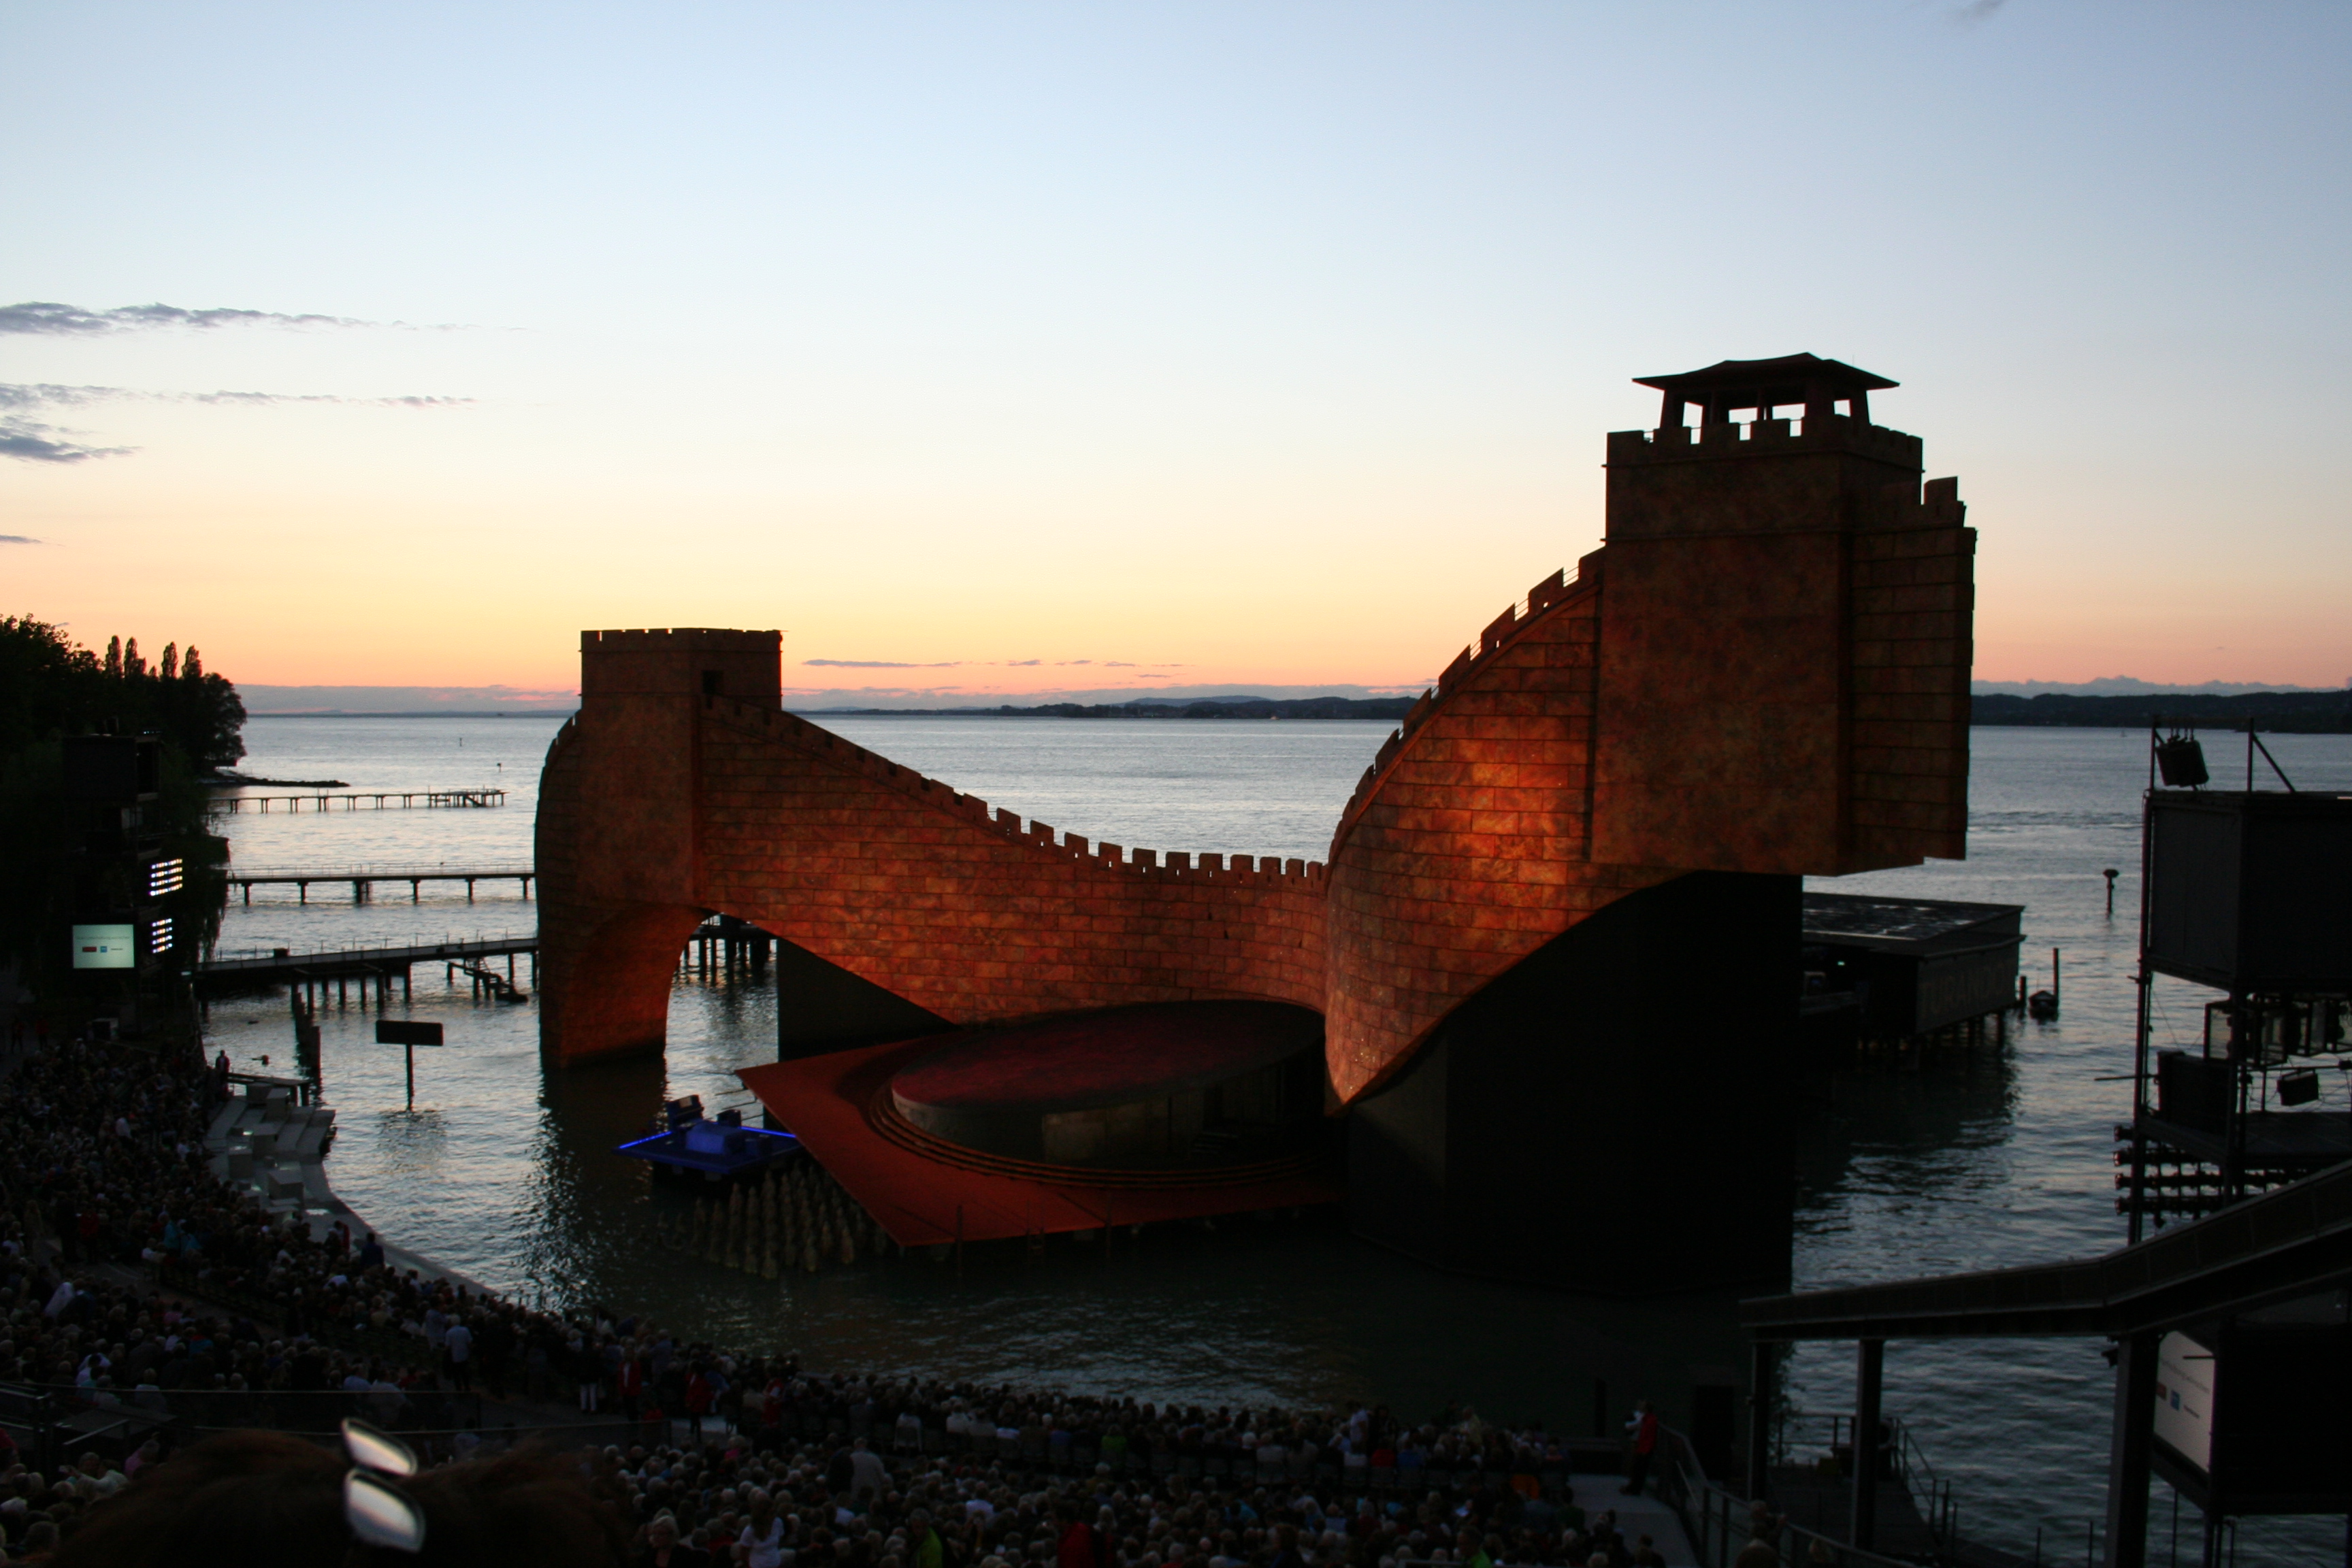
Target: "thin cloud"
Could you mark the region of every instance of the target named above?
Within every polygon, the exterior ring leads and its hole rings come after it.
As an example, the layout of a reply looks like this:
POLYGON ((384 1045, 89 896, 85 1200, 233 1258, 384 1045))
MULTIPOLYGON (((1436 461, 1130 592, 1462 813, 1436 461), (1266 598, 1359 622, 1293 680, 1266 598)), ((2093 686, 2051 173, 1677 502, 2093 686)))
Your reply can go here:
POLYGON ((422 408, 466 405, 477 400, 465 397, 415 395, 364 397, 318 394, 303 395, 225 390, 207 393, 163 393, 115 387, 39 384, 0 384, 0 407, 73 406, 105 401, 128 401, 260 406, 300 404, 422 408))
POLYGON ((186 309, 160 303, 95 310, 53 301, 26 301, 0 307, 0 333, 61 335, 85 335, 169 327, 211 329, 227 326, 365 327, 381 323, 320 314, 293 314, 233 308, 186 309))
POLYGON ((471 403, 473 399, 433 396, 350 397, 333 395, 295 395, 229 391, 199 394, 151 392, 115 387, 41 384, 0 384, 0 456, 27 461, 68 464, 133 452, 134 447, 93 446, 70 438, 71 433, 26 416, 22 411, 61 406, 73 407, 110 401, 254 406, 298 404, 415 408, 454 406, 471 403))
POLYGON ((92 447, 69 438, 69 433, 41 422, 15 416, 0 416, 0 456, 25 461, 67 464, 129 453, 134 448, 92 447))
POLYGON ((813 658, 802 661, 803 666, 854 668, 934 668, 961 667, 965 661, 944 661, 933 663, 920 663, 896 661, 813 658))
POLYGON ((26 536, 9 535, 0 535, 0 545, 11 544, 30 545, 41 544, 42 541, 26 536))

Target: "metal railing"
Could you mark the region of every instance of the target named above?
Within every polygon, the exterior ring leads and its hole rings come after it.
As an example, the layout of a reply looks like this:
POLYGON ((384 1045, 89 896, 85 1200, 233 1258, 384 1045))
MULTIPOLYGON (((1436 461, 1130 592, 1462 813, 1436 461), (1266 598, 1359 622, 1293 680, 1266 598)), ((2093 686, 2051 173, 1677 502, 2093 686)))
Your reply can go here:
POLYGON ((1776 1561, 1794 1568, 1813 1568, 1822 1559, 1814 1555, 1817 1545, 1828 1553, 1827 1561, 1838 1568, 1917 1568, 1903 1560, 1856 1548, 1828 1535, 1776 1518, 1767 1523, 1765 1535, 1758 1535, 1754 1502, 1707 1479, 1685 1435, 1665 1427, 1660 1433, 1666 1461, 1658 1473, 1658 1496, 1674 1510, 1692 1547, 1698 1568, 1728 1568, 1754 1540, 1763 1539, 1775 1550, 1776 1561))
MULTIPOLYGON (((1897 1416, 1882 1416, 1887 1442, 1884 1452, 1892 1474, 1882 1478, 1901 1484, 1940 1550, 1949 1551, 1956 1537, 1958 1503, 1951 1483, 1938 1477, 1908 1426, 1897 1416)), ((1821 1451, 1835 1458, 1847 1476, 1853 1474, 1854 1420, 1849 1413, 1813 1416, 1798 1414, 1785 1416, 1776 1433, 1778 1459, 1788 1462, 1791 1447, 1802 1446, 1806 1432, 1818 1434, 1826 1422, 1827 1440, 1821 1451), (1798 1443, 1791 1443, 1791 1426, 1796 1429, 1798 1443)))
POLYGON ((198 965, 201 973, 216 974, 307 964, 323 965, 367 963, 396 963, 430 962, 534 951, 540 940, 535 931, 495 936, 449 937, 439 942, 383 947, 323 947, 279 950, 250 947, 215 951, 198 965))

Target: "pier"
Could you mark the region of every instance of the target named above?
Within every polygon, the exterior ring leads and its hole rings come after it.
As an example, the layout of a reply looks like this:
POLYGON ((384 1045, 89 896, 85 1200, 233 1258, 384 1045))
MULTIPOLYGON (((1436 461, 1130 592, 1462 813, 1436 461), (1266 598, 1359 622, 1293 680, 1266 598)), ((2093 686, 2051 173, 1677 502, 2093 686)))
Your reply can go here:
POLYGON ((235 984, 289 984, 308 994, 313 1003, 323 1002, 331 984, 336 1006, 347 1005, 355 981, 361 1007, 368 1006, 372 984, 377 1007, 386 1005, 395 982, 405 1002, 410 993, 410 971, 415 963, 443 963, 451 978, 461 969, 474 980, 478 995, 486 989, 502 1000, 522 1000, 514 961, 519 954, 530 956, 530 983, 537 984, 538 932, 405 946, 310 951, 299 953, 282 948, 267 954, 206 959, 196 965, 196 981, 220 990, 235 984), (503 981, 490 972, 487 960, 505 958, 503 981))
POLYGON ((238 815, 249 805, 261 814, 269 814, 273 805, 282 805, 289 814, 300 814, 307 802, 313 814, 335 810, 435 809, 484 808, 503 805, 507 793, 501 788, 435 791, 288 795, 222 795, 207 803, 209 815, 238 815))
MULTIPOLYGON (((539 935, 535 932, 403 946, 302 951, 287 949, 202 960, 195 967, 197 983, 289 984, 320 1003, 332 984, 336 1006, 347 1005, 355 982, 361 1006, 370 1005, 370 985, 380 1006, 396 984, 405 1001, 413 965, 442 962, 451 977, 461 972, 472 978, 478 992, 504 1001, 527 1001, 515 962, 518 955, 530 958, 528 982, 536 985, 539 935), (504 958, 501 973, 488 961, 504 958)), ((745 923, 720 919, 707 923, 695 931, 681 954, 680 973, 699 978, 729 975, 762 976, 774 939, 745 923)), ((511 870, 415 874, 418 879, 535 876, 534 872, 511 870)), ((307 874, 311 880, 351 880, 351 873, 307 874)), ((369 880, 408 879, 411 872, 368 874, 369 880)), ((255 875, 254 881, 296 881, 297 875, 255 875)))
POLYGON ((529 900, 537 873, 532 867, 478 867, 413 868, 361 866, 321 869, 258 869, 249 872, 229 871, 225 878, 229 886, 242 889, 244 904, 249 905, 254 886, 291 885, 298 887, 300 902, 307 905, 308 888, 314 883, 350 884, 353 904, 371 902, 371 887, 377 882, 409 883, 413 903, 420 901, 420 884, 429 881, 461 881, 466 884, 467 901, 473 902, 477 882, 518 880, 523 899, 529 900))

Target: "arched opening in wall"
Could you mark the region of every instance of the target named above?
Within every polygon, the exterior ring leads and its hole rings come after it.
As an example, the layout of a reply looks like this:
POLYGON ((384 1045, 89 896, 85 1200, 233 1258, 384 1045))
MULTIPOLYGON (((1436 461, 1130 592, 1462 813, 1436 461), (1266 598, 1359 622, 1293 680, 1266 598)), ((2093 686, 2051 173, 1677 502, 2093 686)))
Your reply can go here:
POLYGON ((740 1020, 733 1034, 747 1037, 756 1029, 762 1053, 756 1059, 792 1059, 945 1031, 955 1026, 949 1021, 834 963, 736 917, 718 913, 706 920, 688 940, 682 952, 671 1006, 673 1042, 692 1037, 690 1014, 717 1012, 740 1020))
POLYGON ((948 1021, 747 921, 712 913, 698 925, 682 943, 669 987, 666 1037, 669 1095, 697 1094, 713 1112, 722 1106, 752 1109, 734 1074, 742 1068, 938 1033, 953 1027, 948 1021))

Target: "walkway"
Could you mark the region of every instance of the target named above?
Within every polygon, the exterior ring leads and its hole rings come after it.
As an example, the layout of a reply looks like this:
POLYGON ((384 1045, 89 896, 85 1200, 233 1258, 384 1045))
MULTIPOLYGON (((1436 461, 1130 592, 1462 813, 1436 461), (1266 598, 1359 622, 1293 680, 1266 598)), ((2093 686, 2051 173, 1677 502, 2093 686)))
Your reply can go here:
POLYGON ((276 950, 271 954, 204 960, 196 967, 197 979, 236 978, 268 982, 382 974, 416 963, 435 962, 455 963, 508 954, 536 953, 540 943, 537 931, 411 946, 307 951, 276 950))
POLYGON ((249 905, 254 886, 297 885, 301 902, 307 904, 308 887, 313 882, 351 884, 353 903, 369 902, 371 886, 377 882, 407 882, 412 888, 412 902, 418 902, 420 884, 429 881, 464 881, 470 903, 478 881, 515 879, 520 882, 522 898, 528 899, 538 872, 531 867, 477 867, 412 868, 360 866, 336 868, 229 870, 224 880, 242 889, 246 905, 249 905))
POLYGON ((314 814, 332 810, 426 808, 485 808, 504 805, 507 792, 502 789, 460 789, 439 791, 294 795, 219 795, 209 802, 206 810, 211 815, 240 814, 248 805, 260 814, 268 814, 273 805, 282 805, 289 814, 299 814, 307 801, 314 814))

